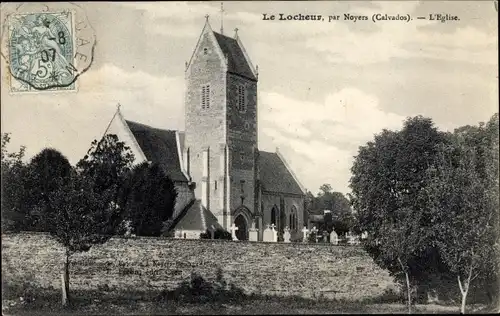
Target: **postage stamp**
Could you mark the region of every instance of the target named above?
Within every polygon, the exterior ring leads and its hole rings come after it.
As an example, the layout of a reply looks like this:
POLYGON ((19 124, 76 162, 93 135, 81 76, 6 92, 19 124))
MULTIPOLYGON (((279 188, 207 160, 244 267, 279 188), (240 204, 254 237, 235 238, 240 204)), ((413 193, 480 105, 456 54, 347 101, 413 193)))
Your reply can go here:
POLYGON ((92 31, 85 30, 91 27, 81 9, 72 4, 64 5, 60 3, 55 6, 51 4, 46 4, 38 8, 32 6, 26 7, 20 6, 8 15, 4 22, 5 29, 2 35, 2 53, 8 63, 9 79, 9 88, 12 93, 17 93, 43 91, 77 91, 77 78, 89 68, 92 62, 95 43, 95 37, 92 31))
POLYGON ((57 13, 45 13, 23 14, 12 16, 9 38, 9 51, 10 69, 12 76, 21 84, 10 87, 17 92, 35 89, 64 89, 73 90, 75 87, 73 59, 74 54, 73 27, 73 17, 71 12, 59 12, 57 13))

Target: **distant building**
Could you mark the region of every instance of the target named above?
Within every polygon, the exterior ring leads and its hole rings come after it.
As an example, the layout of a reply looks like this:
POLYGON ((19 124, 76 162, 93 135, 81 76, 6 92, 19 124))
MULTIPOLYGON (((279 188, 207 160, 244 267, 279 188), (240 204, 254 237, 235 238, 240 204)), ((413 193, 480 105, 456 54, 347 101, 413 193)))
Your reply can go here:
POLYGON ((116 134, 131 147, 136 157, 136 163, 147 161, 160 164, 166 173, 172 178, 179 193, 169 230, 179 238, 199 238, 199 234, 212 225, 228 230, 234 223, 238 228, 236 235, 239 240, 248 240, 248 230, 253 220, 261 231, 260 240, 262 240, 262 230, 268 224, 275 224, 281 234, 287 225, 293 236, 301 236, 304 210, 305 190, 279 151, 267 152, 258 149, 257 92, 258 73, 252 64, 238 35, 231 37, 212 31, 208 18, 185 70, 186 89, 185 100, 185 132, 161 129, 126 120, 118 110, 105 133, 116 134))

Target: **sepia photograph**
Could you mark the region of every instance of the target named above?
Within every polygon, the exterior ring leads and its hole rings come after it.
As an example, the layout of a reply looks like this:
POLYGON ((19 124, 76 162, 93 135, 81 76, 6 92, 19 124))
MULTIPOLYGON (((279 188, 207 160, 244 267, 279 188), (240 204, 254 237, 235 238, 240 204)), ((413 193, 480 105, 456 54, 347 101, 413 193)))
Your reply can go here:
POLYGON ((2 315, 195 315, 338 314, 500 314, 499 102, 498 59, 498 0, 467 1, 343 1, 313 1, 4 2, 0 4, 2 315))

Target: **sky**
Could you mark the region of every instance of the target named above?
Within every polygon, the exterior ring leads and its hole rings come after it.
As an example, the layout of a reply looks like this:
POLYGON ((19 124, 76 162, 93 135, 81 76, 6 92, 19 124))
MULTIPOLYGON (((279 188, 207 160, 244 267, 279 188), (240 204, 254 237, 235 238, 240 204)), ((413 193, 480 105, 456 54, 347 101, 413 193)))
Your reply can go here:
MULTIPOLYGON (((258 94, 259 150, 274 151, 278 147, 304 187, 315 194, 323 183, 329 183, 336 192, 349 193, 350 169, 357 151, 383 129, 399 130, 408 116, 422 115, 431 118, 441 130, 452 130, 459 126, 487 121, 498 109, 498 20, 493 1, 382 1, 244 2, 228 1, 224 3, 224 35, 233 36, 235 27, 252 62, 259 70, 258 94), (340 15, 340 21, 263 21, 263 13, 340 15), (400 21, 343 21, 344 13, 370 16, 375 13, 413 16, 414 20, 408 23, 400 21), (441 22, 415 19, 435 13, 457 15, 460 21, 441 22)), ((58 149, 74 164, 85 154, 93 139, 101 137, 120 102, 124 118, 160 128, 184 130, 184 70, 204 26, 206 13, 213 31, 220 31, 221 21, 220 2, 114 2, 80 3, 94 29, 97 43, 91 68, 79 78, 77 92, 44 92, 11 94, 5 79, 6 60, 2 56, 1 131, 11 133, 10 151, 26 145, 27 160, 47 146, 58 149)))

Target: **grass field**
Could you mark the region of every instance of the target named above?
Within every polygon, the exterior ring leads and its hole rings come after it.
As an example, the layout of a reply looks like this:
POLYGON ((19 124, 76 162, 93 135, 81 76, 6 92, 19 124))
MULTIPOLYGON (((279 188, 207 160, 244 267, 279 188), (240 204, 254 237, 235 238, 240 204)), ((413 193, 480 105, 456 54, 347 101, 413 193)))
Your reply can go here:
MULTIPOLYGON (((3 315, 82 315, 86 314, 101 315, 203 315, 217 314, 221 315, 248 314, 317 314, 350 313, 366 314, 381 313, 407 313, 407 308, 402 302, 386 297, 362 301, 330 301, 318 299, 314 300, 295 297, 286 298, 255 295, 245 295, 229 290, 212 294, 196 291, 192 289, 160 293, 141 293, 132 291, 125 293, 113 293, 82 291, 73 291, 72 296, 72 303, 70 308, 62 308, 60 293, 54 290, 32 290, 23 297, 15 297, 16 291, 5 291, 2 305, 3 315)), ((413 307, 413 313, 429 313, 433 314, 458 313, 458 306, 430 305, 417 305, 413 307)), ((469 308, 468 312, 480 312, 476 306, 469 308)))
MULTIPOLYGON (((10 307, 4 307, 3 315, 79 315, 83 314, 102 315, 163 315, 167 314, 192 315, 205 315, 216 314, 223 315, 246 314, 321 314, 344 313, 361 313, 365 314, 382 313, 406 313, 407 309, 403 304, 393 303, 377 303, 347 302, 294 302, 283 298, 269 299, 250 298, 237 302, 205 302, 161 301, 121 300, 115 300, 111 301, 101 300, 91 302, 79 300, 74 301, 72 307, 67 309, 61 307, 59 302, 51 301, 40 302, 20 303, 10 307)), ((435 305, 418 305, 414 307, 414 313, 458 313, 458 308, 454 307, 435 305)), ((2 305, 6 306, 10 302, 4 301, 2 305)))

